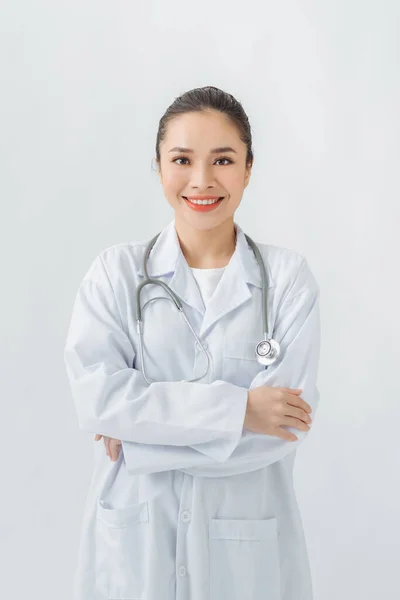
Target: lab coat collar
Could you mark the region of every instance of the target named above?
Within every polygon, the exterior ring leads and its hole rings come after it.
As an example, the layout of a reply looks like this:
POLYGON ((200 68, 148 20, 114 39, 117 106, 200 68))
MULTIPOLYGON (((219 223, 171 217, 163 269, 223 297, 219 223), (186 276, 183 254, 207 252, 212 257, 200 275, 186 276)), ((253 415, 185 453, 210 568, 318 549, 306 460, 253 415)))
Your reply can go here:
MULTIPOLYGON (((175 272, 178 266, 184 263, 189 268, 180 246, 175 226, 175 219, 173 219, 161 232, 148 258, 147 267, 149 277, 160 277, 175 272)), ((262 284, 259 267, 253 251, 248 244, 243 231, 241 227, 235 222, 234 226, 236 230, 236 248, 234 253, 231 258, 235 257, 241 267, 246 282, 261 288, 262 284)), ((264 260, 267 276, 268 289, 275 286, 268 262, 264 260)), ((139 267, 139 274, 144 277, 143 266, 142 262, 139 267)))
MULTIPOLYGON (((248 244, 243 231, 238 224, 234 223, 236 231, 236 247, 216 289, 205 308, 199 289, 195 283, 193 274, 182 252, 173 219, 161 232, 149 255, 147 266, 149 277, 162 278, 177 295, 186 303, 201 313, 203 319, 199 335, 204 337, 209 329, 221 318, 245 302, 252 297, 248 284, 261 288, 262 284, 260 270, 252 248, 248 244), (172 274, 172 278, 167 276, 172 274)), ((267 276, 267 289, 275 286, 268 262, 264 260, 267 276)), ((141 264, 139 270, 139 275, 144 276, 143 265, 141 264)))

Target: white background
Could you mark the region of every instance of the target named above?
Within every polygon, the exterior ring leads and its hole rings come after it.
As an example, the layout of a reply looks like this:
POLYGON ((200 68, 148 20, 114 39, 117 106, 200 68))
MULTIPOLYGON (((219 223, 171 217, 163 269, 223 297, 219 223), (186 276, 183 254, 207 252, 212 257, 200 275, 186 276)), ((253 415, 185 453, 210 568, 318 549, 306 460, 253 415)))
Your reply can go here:
POLYGON ((1 596, 5 599, 70 600, 84 500, 91 474, 94 437, 79 430, 68 386, 62 354, 74 297, 83 274, 99 251, 115 243, 152 237, 174 217, 152 165, 159 118, 176 96, 194 87, 214 84, 241 100, 252 125, 255 160, 253 174, 235 219, 254 240, 292 248, 306 256, 321 288, 322 342, 319 387, 322 399, 307 442, 297 451, 296 488, 308 544, 316 600, 396 599, 399 593, 400 457, 398 433, 400 413, 399 297, 400 3, 360 0, 208 2, 85 0, 2 1, 0 8, 0 50, 1 338, 1 461, 0 532, 1 596))

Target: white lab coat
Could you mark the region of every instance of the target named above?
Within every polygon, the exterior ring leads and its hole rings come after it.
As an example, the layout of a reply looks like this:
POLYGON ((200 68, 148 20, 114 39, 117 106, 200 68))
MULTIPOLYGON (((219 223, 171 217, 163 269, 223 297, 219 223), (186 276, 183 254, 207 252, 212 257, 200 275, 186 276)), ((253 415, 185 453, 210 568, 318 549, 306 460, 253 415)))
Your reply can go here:
MULTIPOLYGON (((268 330, 281 345, 281 358, 266 368, 255 359, 255 346, 263 337, 260 271, 253 253, 238 223, 236 248, 206 309, 197 284, 181 250, 173 219, 163 230, 149 257, 148 274, 164 281, 180 296, 190 323, 211 355, 211 371, 201 381, 185 382, 203 373, 206 359, 176 307, 164 298, 149 303, 144 310, 144 353, 146 373, 155 382, 148 386, 142 375, 136 323, 136 287, 143 279, 142 260, 147 241, 117 244, 100 252, 86 273, 77 292, 65 348, 65 363, 80 428, 86 432, 103 434, 123 441, 117 463, 107 458, 103 442, 94 442, 94 469, 85 506, 73 598, 79 600, 312 600, 312 588, 306 544, 293 485, 293 467, 297 449, 308 433, 293 427, 285 427, 298 437, 298 441, 286 441, 271 435, 253 433, 243 428, 248 390, 263 385, 303 389, 301 397, 311 405, 313 421, 319 398, 317 383, 320 343, 319 288, 306 259, 294 250, 258 243, 267 269, 268 330)), ((160 286, 147 285, 142 292, 141 306, 154 296, 170 297, 160 286)))

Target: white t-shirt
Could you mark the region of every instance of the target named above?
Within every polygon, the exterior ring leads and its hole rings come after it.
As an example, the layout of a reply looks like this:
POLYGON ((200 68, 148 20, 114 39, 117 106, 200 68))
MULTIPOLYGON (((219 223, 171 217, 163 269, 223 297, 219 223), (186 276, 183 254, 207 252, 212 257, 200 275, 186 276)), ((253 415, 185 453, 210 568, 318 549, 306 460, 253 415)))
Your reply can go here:
POLYGON ((226 267, 222 267, 220 268, 211 268, 207 269, 191 268, 192 271, 200 290, 205 306, 207 306, 207 302, 211 297, 215 290, 219 281, 222 276, 223 272, 226 267))

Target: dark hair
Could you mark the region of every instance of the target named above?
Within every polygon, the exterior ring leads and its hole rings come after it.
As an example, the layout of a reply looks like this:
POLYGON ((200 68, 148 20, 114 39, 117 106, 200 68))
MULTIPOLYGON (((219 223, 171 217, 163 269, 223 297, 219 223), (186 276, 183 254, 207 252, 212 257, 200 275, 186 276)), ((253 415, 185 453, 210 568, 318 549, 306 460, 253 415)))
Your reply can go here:
POLYGON ((190 112, 213 110, 218 111, 226 115, 238 129, 240 138, 247 146, 246 165, 253 164, 252 137, 250 124, 247 116, 240 102, 231 95, 214 86, 208 86, 200 88, 195 88, 186 92, 174 100, 160 119, 156 142, 156 157, 159 164, 160 162, 160 153, 159 149, 160 143, 165 138, 168 122, 178 115, 190 112))

